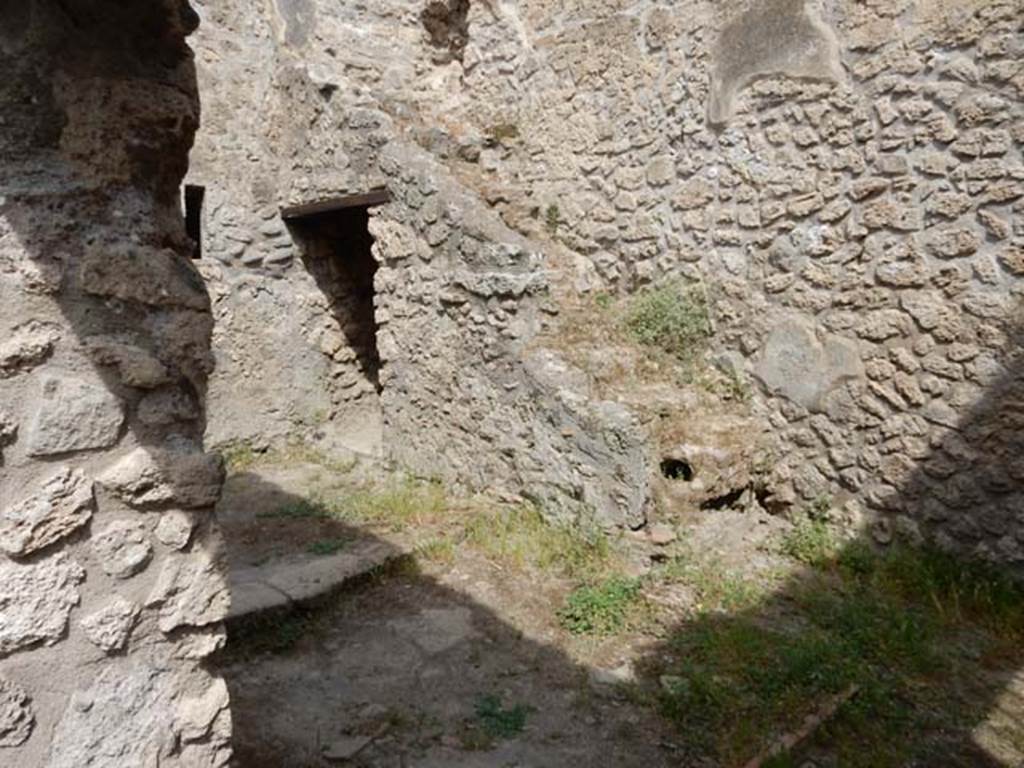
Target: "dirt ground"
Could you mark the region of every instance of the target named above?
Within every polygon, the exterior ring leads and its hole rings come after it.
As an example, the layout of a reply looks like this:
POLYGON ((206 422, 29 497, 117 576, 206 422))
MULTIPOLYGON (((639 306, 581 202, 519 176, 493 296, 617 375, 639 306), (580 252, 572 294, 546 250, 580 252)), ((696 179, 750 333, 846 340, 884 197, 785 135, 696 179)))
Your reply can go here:
MULTIPOLYGON (((571 586, 561 579, 540 580, 467 551, 450 564, 423 559, 413 568, 408 559, 357 586, 325 600, 308 613, 235 629, 236 643, 221 662, 233 699, 237 764, 249 768, 300 768, 346 763, 355 766, 437 768, 444 766, 666 766, 679 764, 670 729, 643 706, 633 703, 560 649, 552 612, 571 586), (500 720, 502 712, 524 714, 523 727, 505 736, 500 720), (500 721, 493 727, 478 712, 491 701, 500 721), (275 646, 277 634, 289 648, 283 652, 264 652, 262 639, 275 646)), ((221 508, 231 562, 236 568, 306 556, 309 545, 326 539, 365 540, 384 534, 379 525, 356 526, 318 517, 273 517, 274 509, 290 510, 304 492, 323 488, 323 469, 311 463, 238 472, 229 482, 221 508)), ((612 660, 617 649, 594 645, 587 655, 612 660)), ((365 474, 333 485, 365 481, 365 474)))
POLYGON ((325 765, 324 749, 359 736, 373 739, 350 762, 354 766, 440 768, 447 766, 666 766, 679 764, 669 730, 644 708, 594 690, 584 670, 555 649, 532 640, 472 597, 474 589, 489 593, 515 585, 479 582, 466 570, 454 569, 443 578, 395 576, 342 598, 334 609, 335 622, 329 630, 303 639, 287 654, 237 661, 224 668, 233 696, 239 764, 252 767, 325 765), (477 710, 488 697, 496 698, 504 711, 522 707, 526 714, 524 729, 508 738, 489 735, 479 724, 477 710))
MULTIPOLYGON (((744 764, 707 755, 655 706, 659 686, 667 683, 658 660, 672 655, 671 628, 714 593, 727 605, 736 575, 756 580, 770 598, 754 619, 768 626, 791 611, 783 589, 801 568, 778 553, 774 543, 789 524, 765 514, 722 509, 682 531, 688 547, 717 562, 727 576, 649 584, 644 599, 648 616, 609 634, 571 634, 558 619, 558 610, 577 584, 556 570, 518 567, 469 544, 464 536, 466 510, 456 505, 421 520, 414 509, 400 519, 353 520, 325 513, 327 501, 381 481, 373 467, 293 462, 248 466, 231 477, 220 509, 233 568, 247 568, 289 560, 315 559, 326 541, 349 547, 390 537, 398 529, 419 536, 418 556, 401 555, 316 604, 232 623, 227 651, 216 660, 232 694, 237 766, 244 768, 323 768, 334 765, 382 768, 516 768, 702 766, 744 764)), ((1024 678, 1017 657, 955 677, 977 686, 973 697, 986 718, 935 729, 937 736, 953 743, 948 762, 882 762, 877 765, 951 765, 1018 768, 1024 759, 1024 678)), ((617 567, 640 577, 668 559, 676 543, 663 547, 637 536, 620 541, 617 567)), ((828 728, 804 742, 796 755, 764 766, 832 768, 855 764, 831 748, 828 728)), ((414 494, 401 504, 428 503, 414 494)))

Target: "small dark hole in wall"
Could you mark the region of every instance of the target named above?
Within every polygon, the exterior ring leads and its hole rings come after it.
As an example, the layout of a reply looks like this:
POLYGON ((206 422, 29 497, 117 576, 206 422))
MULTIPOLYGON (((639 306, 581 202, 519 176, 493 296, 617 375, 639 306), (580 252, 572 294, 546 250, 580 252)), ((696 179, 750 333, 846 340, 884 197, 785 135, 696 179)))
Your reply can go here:
POLYGON ((671 480, 677 480, 688 481, 692 480, 694 474, 691 465, 684 461, 676 459, 666 458, 661 462, 660 467, 661 472, 664 477, 671 480))
POLYGON ((184 192, 185 227, 187 235, 193 242, 192 259, 200 259, 202 255, 202 233, 201 229, 202 209, 205 193, 205 187, 196 185, 185 185, 184 192))

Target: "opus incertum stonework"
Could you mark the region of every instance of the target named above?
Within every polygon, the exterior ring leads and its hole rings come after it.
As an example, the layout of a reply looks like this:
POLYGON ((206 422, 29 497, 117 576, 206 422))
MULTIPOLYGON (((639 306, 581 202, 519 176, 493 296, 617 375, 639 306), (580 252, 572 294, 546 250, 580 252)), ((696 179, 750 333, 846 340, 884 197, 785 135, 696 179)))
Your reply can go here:
POLYGON ((264 446, 291 435, 371 456, 466 489, 496 488, 537 501, 553 520, 585 520, 607 530, 645 527, 664 456, 732 484, 704 489, 707 499, 756 482, 760 501, 780 512, 827 497, 881 543, 900 535, 1021 569, 1024 560, 1024 396, 1020 351, 1024 265, 1024 4, 1019 0, 436 0, 208 2, 176 0, 0 0, 0 632, 0 767, 226 766, 232 737, 227 687, 202 665, 223 643, 229 599, 214 508, 224 476, 216 448, 241 443, 264 446), (667 442, 646 405, 600 388, 563 353, 567 310, 592 296, 625 294, 670 279, 704 285, 714 310, 713 358, 753 386, 744 417, 730 428, 750 444, 723 457, 701 412, 675 412, 704 442, 667 442))

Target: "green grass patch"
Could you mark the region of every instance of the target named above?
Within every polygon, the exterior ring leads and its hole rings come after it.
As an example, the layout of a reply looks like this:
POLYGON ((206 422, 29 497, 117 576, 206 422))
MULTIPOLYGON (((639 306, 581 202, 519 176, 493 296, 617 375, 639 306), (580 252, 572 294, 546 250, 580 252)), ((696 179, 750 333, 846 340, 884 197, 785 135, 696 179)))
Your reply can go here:
POLYGON ((299 499, 283 505, 274 510, 259 513, 257 517, 272 518, 302 519, 311 518, 328 518, 332 515, 328 507, 321 500, 315 499, 299 499))
POLYGON ((881 550, 864 541, 856 541, 841 545, 825 521, 804 518, 781 541, 780 552, 823 572, 832 573, 840 578, 847 589, 868 590, 883 596, 918 605, 936 620, 948 625, 976 625, 1004 640, 1024 640, 1024 585, 991 564, 967 559, 931 548, 900 544, 881 550))
POLYGON ((272 465, 285 466, 299 464, 315 464, 335 474, 349 474, 359 463, 359 458, 355 456, 339 457, 330 455, 310 445, 300 438, 293 436, 283 443, 264 450, 258 450, 244 441, 232 443, 221 448, 220 453, 230 474, 238 474, 249 470, 258 465, 272 465))
POLYGON ((781 553, 807 565, 822 566, 833 560, 836 556, 838 549, 838 542, 831 528, 824 520, 803 517, 795 521, 793 528, 783 536, 779 546, 781 553))
POLYGON ((456 558, 456 548, 453 539, 445 537, 439 537, 426 542, 418 546, 415 551, 415 556, 427 562, 443 565, 450 565, 454 563, 456 558))
POLYGON ((528 708, 521 704, 516 704, 506 708, 500 697, 493 695, 486 695, 479 699, 475 708, 476 719, 484 733, 495 739, 504 739, 514 737, 524 730, 529 712, 528 708))
POLYGON ((513 738, 524 731, 531 708, 521 704, 505 707, 500 697, 493 695, 480 696, 475 705, 473 719, 465 723, 459 736, 462 749, 469 751, 487 751, 493 749, 497 740, 513 738))
POLYGON ((704 561, 685 549, 654 571, 650 578, 656 582, 684 584, 693 590, 695 601, 694 609, 698 612, 734 612, 756 606, 766 596, 768 585, 750 580, 726 570, 714 561, 704 561))
POLYGON ((354 522, 384 525, 400 531, 411 525, 427 522, 439 516, 447 509, 448 501, 446 491, 440 483, 409 478, 402 478, 380 486, 371 486, 338 496, 330 505, 332 517, 354 522))
MULTIPOLYGON (((683 555, 656 572, 655 578, 689 584, 698 596, 692 618, 671 633, 668 650, 673 661, 659 666, 661 686, 657 696, 662 712, 676 724, 689 747, 722 764, 742 764, 791 731, 834 695, 855 686, 858 692, 811 738, 814 745, 831 753, 838 765, 858 768, 934 764, 935 759, 947 759, 949 765, 971 765, 971 755, 949 752, 971 749, 970 729, 984 716, 992 701, 976 698, 980 678, 979 649, 1021 660, 1020 642, 1024 637, 1024 588, 991 567, 935 551, 896 547, 881 552, 862 542, 839 546, 821 522, 807 519, 788 536, 782 549, 810 567, 776 592, 759 585, 741 586, 743 580, 683 555)), ((770 764, 779 766, 803 764, 783 754, 770 764)))
POLYGON ((310 544, 306 550, 311 554, 322 556, 332 555, 339 552, 343 549, 350 543, 350 539, 340 538, 332 538, 319 540, 310 544))
MULTIPOLYGON (((741 763, 761 751, 782 734, 792 731, 827 698, 855 684, 860 690, 855 700, 845 706, 853 716, 846 720, 846 728, 858 731, 860 721, 881 732, 866 742, 875 765, 898 765, 905 756, 899 735, 908 724, 905 681, 939 671, 943 662, 935 648, 935 627, 925 614, 871 594, 841 595, 810 589, 796 598, 803 626, 781 629, 770 625, 764 617, 733 617, 704 613, 672 637, 672 649, 682 661, 672 668, 660 697, 663 712, 696 742, 692 745, 726 764, 741 763)), ((852 765, 846 756, 841 764, 852 765)))
POLYGON ((715 385, 712 386, 712 390, 718 393, 725 399, 745 403, 749 401, 753 392, 751 385, 742 372, 731 369, 727 369, 720 372, 715 385))
POLYGON ((712 335, 709 302, 703 285, 687 285, 673 281, 644 290, 632 298, 628 305, 625 318, 625 326, 631 336, 641 344, 662 350, 684 363, 692 363, 705 348, 707 339, 712 335))
POLYGON ((438 517, 447 509, 448 501, 446 491, 440 483, 401 477, 383 484, 328 493, 292 502, 261 516, 285 518, 326 518, 354 524, 370 524, 383 525, 400 531, 411 525, 428 522, 438 517))
POLYGON ((562 223, 561 213, 557 204, 550 204, 545 211, 545 225, 549 233, 555 235, 562 223))
POLYGON ((243 472, 249 469, 259 462, 263 455, 255 450, 250 444, 243 442, 235 442, 222 447, 219 452, 224 461, 226 470, 232 474, 243 472))
POLYGON ((509 563, 518 568, 531 567, 543 570, 554 570, 570 578, 583 580, 593 578, 606 570, 611 558, 611 548, 608 537, 603 532, 586 530, 577 526, 563 526, 547 522, 537 507, 529 504, 476 513, 466 524, 466 542, 496 560, 509 563))
POLYGON ((581 586, 568 595, 564 604, 558 612, 558 618, 561 626, 574 634, 612 635, 621 631, 627 626, 630 616, 636 609, 641 599, 641 585, 639 580, 615 576, 593 585, 581 586))
POLYGON ((1024 641, 1024 586, 991 564, 963 559, 934 549, 918 549, 900 544, 880 553, 864 543, 847 546, 837 556, 832 564, 847 583, 898 599, 922 605, 937 620, 948 626, 969 625, 980 627, 1005 641, 1024 641))

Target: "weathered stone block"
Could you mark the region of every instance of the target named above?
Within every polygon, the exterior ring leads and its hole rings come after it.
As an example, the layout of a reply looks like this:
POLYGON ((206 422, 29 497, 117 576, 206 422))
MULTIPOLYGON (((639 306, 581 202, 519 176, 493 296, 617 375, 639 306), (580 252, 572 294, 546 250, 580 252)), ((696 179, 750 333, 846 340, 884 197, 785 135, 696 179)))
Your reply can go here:
POLYGON ((95 295, 135 301, 148 305, 169 306, 208 311, 209 303, 202 280, 188 260, 172 250, 149 248, 128 243, 117 246, 106 245, 89 249, 81 262, 81 283, 84 290, 95 295))
POLYGON ((154 388, 169 381, 169 371, 149 350, 118 337, 91 337, 85 341, 85 345, 91 356, 98 364, 116 367, 123 382, 130 386, 148 389, 154 388))
POLYGON ((957 258, 968 256, 976 252, 981 244, 979 235, 974 231, 966 229, 952 229, 935 232, 930 238, 928 244, 929 249, 937 256, 948 259, 957 258))
POLYGON ((1015 276, 1024 276, 1024 242, 1014 242, 1003 250, 999 255, 999 260, 1005 270, 1015 276))
POLYGON ((714 185, 702 178, 692 178, 683 183, 676 194, 672 199, 673 206, 679 209, 686 210, 701 208, 715 199, 716 194, 714 185))
POLYGON ((768 390, 787 398, 813 411, 821 410, 823 399, 843 382, 864 377, 864 370, 856 344, 839 336, 823 333, 810 321, 800 316, 790 315, 776 322, 756 364, 754 374, 768 390))
POLYGON ((162 515, 155 532, 157 539, 163 544, 175 550, 182 550, 187 546, 191 538, 196 522, 192 514, 179 510, 173 510, 162 515))
POLYGON ((214 554, 202 550, 189 554, 172 555, 164 562, 162 570, 145 604, 160 607, 159 628, 167 634, 180 626, 205 626, 222 621, 227 615, 230 605, 230 595, 221 565, 214 554))
POLYGON ((63 635, 71 609, 79 602, 78 584, 85 578, 85 571, 64 553, 59 553, 51 557, 25 566, 11 561, 0 561, 0 656, 39 642, 54 644, 63 635))
POLYGON ((223 679, 216 679, 210 686, 205 693, 197 697, 185 698, 179 702, 175 715, 175 729, 184 741, 189 742, 197 741, 206 737, 219 714, 227 709, 229 701, 228 689, 223 679))
POLYGON ((184 391, 169 388, 165 388, 148 394, 139 401, 137 412, 139 420, 148 425, 164 425, 173 423, 177 421, 191 421, 198 417, 199 411, 193 397, 184 391))
POLYGON ((59 338, 59 333, 50 325, 33 321, 29 321, 13 330, 7 340, 0 344, 0 379, 8 378, 36 367, 51 355, 54 345, 59 338))
POLYGON ((123 405, 120 399, 101 385, 81 379, 61 376, 45 376, 42 381, 40 392, 35 402, 35 411, 28 428, 27 441, 29 455, 44 456, 80 450, 110 447, 117 442, 124 419, 123 405))
POLYGON ((104 571, 110 576, 121 579, 129 578, 143 569, 151 557, 152 549, 146 528, 139 520, 118 520, 112 522, 94 534, 91 543, 94 552, 104 571))
POLYGON ((141 610, 140 606, 120 596, 115 596, 110 602, 94 613, 82 619, 81 626, 87 638, 97 646, 108 652, 120 650, 126 645, 141 610))
POLYGON ((125 501, 135 506, 172 502, 187 508, 193 508, 213 505, 219 497, 223 476, 223 467, 219 455, 151 448, 136 448, 96 478, 101 485, 115 492, 125 501))
POLYGON ((113 663, 101 671, 91 683, 75 692, 54 731, 47 766, 51 768, 81 768, 85 766, 199 765, 217 766, 226 765, 227 734, 218 733, 187 759, 180 757, 175 723, 179 697, 190 681, 172 672, 136 662, 113 663))
POLYGON ((0 748, 19 746, 29 739, 34 725, 35 718, 26 690, 20 686, 7 680, 0 679, 0 748))
POLYGON ((17 557, 33 553, 63 538, 87 523, 93 512, 93 484, 82 471, 65 468, 45 482, 38 493, 7 509, 0 516, 0 548, 9 555, 17 557))

